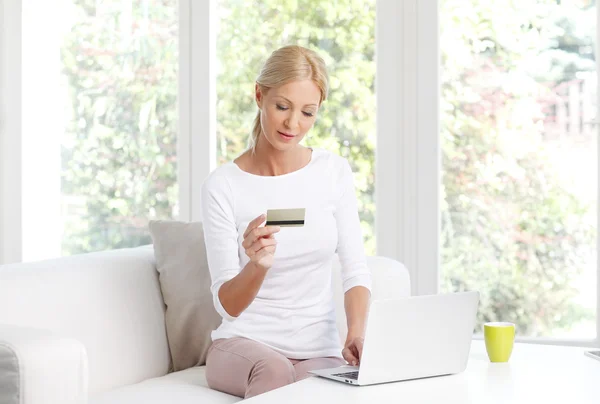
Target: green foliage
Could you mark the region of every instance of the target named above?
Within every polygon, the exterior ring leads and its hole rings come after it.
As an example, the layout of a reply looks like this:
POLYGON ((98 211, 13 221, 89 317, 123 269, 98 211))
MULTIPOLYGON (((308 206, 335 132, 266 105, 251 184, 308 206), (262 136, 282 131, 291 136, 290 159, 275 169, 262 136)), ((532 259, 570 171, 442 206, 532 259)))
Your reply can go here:
MULTIPOLYGON (((566 328, 591 315, 572 302, 577 292, 572 285, 594 247, 595 229, 590 223, 589 208, 560 186, 544 144, 541 121, 543 113, 536 96, 548 90, 548 84, 573 78, 577 72, 595 69, 594 54, 581 51, 593 43, 595 16, 584 9, 562 6, 555 0, 522 1, 441 0, 442 115, 442 289, 449 290, 477 289, 482 293, 478 324, 488 320, 515 321, 521 335, 547 335, 556 328, 566 328)), ((138 245, 150 242, 145 229, 148 218, 173 217, 177 206, 177 162, 176 158, 178 37, 177 4, 175 0, 152 1, 132 0, 130 9, 123 7, 127 2, 79 0, 73 8, 75 24, 65 39, 62 56, 70 101, 63 151, 63 191, 71 202, 63 247, 66 254, 138 245)), ((331 92, 305 144, 329 149, 348 158, 354 171, 367 252, 373 254, 375 126, 374 61, 375 0, 341 0, 334 2, 315 0, 220 0, 217 42, 217 149, 219 165, 234 158, 245 149, 256 109, 253 99, 254 81, 265 58, 278 47, 295 43, 318 51, 329 66, 331 92)))
POLYGON ((62 188, 69 202, 62 253, 70 254, 141 245, 151 242, 146 229, 148 219, 173 217, 178 194, 176 180, 177 169, 176 158, 178 37, 177 1, 132 1, 130 9, 123 1, 79 1, 72 8, 75 23, 67 35, 62 49, 63 73, 69 89, 68 126, 63 143, 62 158, 63 163, 62 188))

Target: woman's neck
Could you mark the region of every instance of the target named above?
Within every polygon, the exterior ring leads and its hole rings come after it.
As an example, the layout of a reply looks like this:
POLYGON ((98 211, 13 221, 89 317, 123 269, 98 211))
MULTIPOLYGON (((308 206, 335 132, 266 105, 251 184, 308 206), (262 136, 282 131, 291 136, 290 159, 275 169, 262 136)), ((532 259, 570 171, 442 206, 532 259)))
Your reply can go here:
POLYGON ((290 173, 298 170, 307 165, 310 160, 310 152, 307 154, 307 148, 299 145, 290 150, 284 151, 277 150, 273 146, 263 139, 258 141, 254 149, 254 153, 250 153, 251 166, 253 171, 260 175, 269 176, 276 176, 290 173))

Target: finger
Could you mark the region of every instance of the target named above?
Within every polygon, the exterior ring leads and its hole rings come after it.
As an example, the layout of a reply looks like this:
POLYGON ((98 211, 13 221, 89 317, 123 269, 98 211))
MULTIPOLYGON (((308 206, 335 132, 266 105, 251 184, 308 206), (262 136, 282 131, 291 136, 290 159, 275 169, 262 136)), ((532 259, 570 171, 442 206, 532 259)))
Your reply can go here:
POLYGON ((352 357, 351 353, 350 353, 348 348, 344 348, 342 351, 342 357, 349 363, 351 363, 352 357))
POLYGON ((247 253, 251 258, 255 256, 255 260, 258 260, 268 254, 274 254, 276 248, 273 244, 272 246, 268 246, 260 249, 256 251, 248 250, 247 249, 247 253))
POLYGON ((254 229, 264 222, 266 216, 265 214, 261 214, 250 222, 249 223, 245 232, 244 233, 244 238, 246 238, 249 233, 254 229))
POLYGON ((356 341, 356 345, 358 353, 358 360, 360 361, 362 358, 362 354, 364 345, 364 341, 360 339, 356 341))
POLYGON ((262 253, 264 252, 266 256, 266 254, 274 254, 276 247, 274 246, 268 246, 261 249, 256 252, 255 253, 255 254, 262 253))
POLYGON ((262 214, 257 217, 251 221, 249 223, 244 233, 244 238, 246 238, 251 231, 258 227, 264 222, 266 218, 266 214, 262 214))
POLYGON ((274 238, 261 238, 257 240, 247 249, 256 252, 264 248, 269 246, 273 246, 277 244, 277 240, 274 238))
POLYGON ((266 226, 262 227, 256 228, 250 231, 242 243, 243 248, 248 248, 254 244, 258 239, 265 238, 274 238, 273 235, 276 232, 280 230, 275 228, 279 226, 266 226))
POLYGON ((355 365, 358 365, 360 360, 360 356, 359 351, 356 345, 354 344, 350 347, 353 355, 356 359, 356 361, 355 365))
POLYGON ((280 231, 280 226, 266 226, 264 227, 256 228, 251 231, 246 237, 242 244, 246 249, 250 246, 258 239, 264 237, 269 237, 275 233, 280 231))
POLYGON ((274 254, 272 253, 274 252, 269 250, 269 249, 274 247, 266 247, 256 253, 255 254, 255 262, 257 262, 264 258, 266 256, 274 254))
POLYGON ((246 249, 245 251, 246 255, 250 258, 253 258, 256 254, 256 252, 250 249, 246 249))
POLYGON ((343 349, 342 354, 343 357, 350 365, 355 366, 357 363, 358 362, 356 357, 354 355, 349 347, 343 349))

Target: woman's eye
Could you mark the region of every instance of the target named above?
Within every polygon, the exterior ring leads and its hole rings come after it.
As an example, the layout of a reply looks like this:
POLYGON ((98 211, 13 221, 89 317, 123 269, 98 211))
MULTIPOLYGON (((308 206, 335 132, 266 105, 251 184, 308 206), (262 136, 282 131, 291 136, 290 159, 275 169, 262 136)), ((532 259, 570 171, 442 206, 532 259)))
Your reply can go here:
MULTIPOLYGON (((285 111, 289 109, 288 107, 278 104, 276 104, 276 107, 278 110, 285 111)), ((303 114, 307 117, 313 117, 314 115, 314 113, 310 112, 304 112, 303 110, 303 114)))

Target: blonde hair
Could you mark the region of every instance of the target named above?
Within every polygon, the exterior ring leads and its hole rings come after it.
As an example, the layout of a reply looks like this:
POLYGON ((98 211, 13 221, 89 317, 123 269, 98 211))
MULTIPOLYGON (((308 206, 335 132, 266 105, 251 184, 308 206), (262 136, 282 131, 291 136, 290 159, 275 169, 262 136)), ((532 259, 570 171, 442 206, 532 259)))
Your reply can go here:
MULTIPOLYGON (((297 45, 289 45, 278 49, 272 53, 263 66, 256 81, 260 88, 261 92, 266 93, 269 89, 280 86, 292 81, 311 79, 317 86, 321 93, 319 105, 327 98, 329 88, 328 77, 325 62, 316 52, 297 45)), ((254 120, 250 141, 250 147, 254 150, 262 131, 261 118, 261 111, 259 109, 254 120)))

